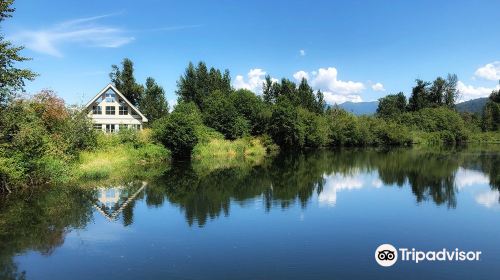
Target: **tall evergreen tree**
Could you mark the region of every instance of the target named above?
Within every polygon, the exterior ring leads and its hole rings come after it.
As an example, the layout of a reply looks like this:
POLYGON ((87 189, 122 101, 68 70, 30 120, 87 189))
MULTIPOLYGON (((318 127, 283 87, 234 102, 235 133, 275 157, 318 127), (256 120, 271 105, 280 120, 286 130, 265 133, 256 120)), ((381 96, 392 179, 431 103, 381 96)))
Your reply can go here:
MULTIPOLYGON (((20 55, 20 51, 25 47, 13 46, 11 42, 3 39, 5 38, 0 33, 0 106, 5 105, 9 98, 13 97, 17 91, 23 91, 26 80, 32 80, 38 75, 28 69, 22 69, 14 67, 16 63, 22 62, 30 59, 20 55)), ((14 0, 2 0, 0 3, 0 24, 7 18, 10 18, 15 10, 12 6, 14 0)))
POLYGON ((220 91, 227 94, 232 90, 230 77, 228 69, 224 71, 224 74, 219 70, 212 67, 209 70, 204 62, 199 62, 196 67, 190 62, 184 73, 180 78, 177 83, 178 88, 176 92, 179 97, 179 102, 193 102, 201 109, 203 109, 204 100, 215 91, 220 91))
POLYGON ((165 93, 163 88, 157 84, 153 78, 148 77, 146 81, 146 87, 143 95, 141 101, 140 99, 139 107, 141 111, 148 119, 150 123, 167 115, 168 113, 168 103, 165 98, 165 93))
POLYGON ((109 75, 112 82, 116 87, 130 102, 136 106, 140 103, 144 90, 143 86, 137 83, 134 74, 133 62, 129 58, 124 58, 122 62, 122 66, 121 70, 118 65, 112 65, 112 70, 109 75))

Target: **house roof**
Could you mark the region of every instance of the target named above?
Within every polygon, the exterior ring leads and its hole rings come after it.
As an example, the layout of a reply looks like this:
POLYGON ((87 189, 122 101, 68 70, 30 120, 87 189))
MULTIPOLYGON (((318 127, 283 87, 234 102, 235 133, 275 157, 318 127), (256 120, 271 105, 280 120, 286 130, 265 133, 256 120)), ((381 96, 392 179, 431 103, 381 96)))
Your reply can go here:
POLYGON ((143 122, 148 122, 148 120, 132 103, 117 89, 114 85, 110 83, 105 87, 85 105, 85 109, 87 109, 103 94, 108 90, 111 89, 119 95, 125 102, 141 116, 143 122))

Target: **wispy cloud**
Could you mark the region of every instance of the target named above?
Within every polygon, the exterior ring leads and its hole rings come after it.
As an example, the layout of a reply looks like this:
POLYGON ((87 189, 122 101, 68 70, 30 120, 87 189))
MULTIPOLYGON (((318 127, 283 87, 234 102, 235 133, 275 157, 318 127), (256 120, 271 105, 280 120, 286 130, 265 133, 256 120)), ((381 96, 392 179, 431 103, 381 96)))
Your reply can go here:
POLYGON ((62 22, 54 25, 48 28, 35 30, 23 30, 9 37, 14 41, 21 44, 34 51, 58 57, 63 57, 62 46, 69 44, 75 44, 92 47, 115 48, 122 46, 129 43, 135 39, 131 36, 126 31, 120 28, 100 24, 97 22, 101 19, 115 16, 122 13, 114 13, 84 18, 79 18, 62 22))

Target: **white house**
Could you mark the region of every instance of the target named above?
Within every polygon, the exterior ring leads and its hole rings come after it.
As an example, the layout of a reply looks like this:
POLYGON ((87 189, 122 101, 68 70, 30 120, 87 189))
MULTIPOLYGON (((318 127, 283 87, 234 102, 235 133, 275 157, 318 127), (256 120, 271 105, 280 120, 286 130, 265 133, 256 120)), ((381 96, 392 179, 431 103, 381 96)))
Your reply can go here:
POLYGON ((89 111, 88 115, 92 120, 94 129, 103 131, 107 133, 116 132, 122 129, 134 129, 141 130, 143 127, 143 123, 147 122, 148 120, 130 101, 125 98, 123 94, 118 91, 112 84, 108 84, 105 88, 98 93, 95 97, 86 104, 85 109, 89 111))

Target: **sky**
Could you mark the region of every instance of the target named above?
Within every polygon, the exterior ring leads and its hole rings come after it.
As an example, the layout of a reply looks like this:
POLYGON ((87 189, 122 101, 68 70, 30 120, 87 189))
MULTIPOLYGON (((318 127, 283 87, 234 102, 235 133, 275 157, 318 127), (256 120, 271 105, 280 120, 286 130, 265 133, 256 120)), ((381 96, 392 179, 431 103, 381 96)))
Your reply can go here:
POLYGON ((13 18, 3 21, 0 32, 15 44, 26 46, 22 54, 33 59, 23 64, 41 75, 33 82, 28 82, 26 89, 30 95, 44 89, 53 89, 70 104, 84 104, 110 82, 108 75, 112 64, 119 64, 125 56, 133 60, 137 81, 143 84, 147 77, 153 77, 165 90, 170 104, 175 104, 176 83, 189 62, 205 61, 208 66, 230 70, 234 88, 248 88, 260 95, 262 82, 266 74, 276 79, 287 78, 298 81, 305 76, 314 88, 323 90, 327 103, 373 101, 388 94, 403 91, 408 97, 416 79, 430 80, 452 73, 458 74, 461 101, 488 96, 493 89, 500 88, 500 1, 397 1, 393 0, 353 1, 208 1, 167 1, 153 0, 131 1, 67 1, 53 0, 49 1, 17 0, 14 5, 16 11, 13 18))

